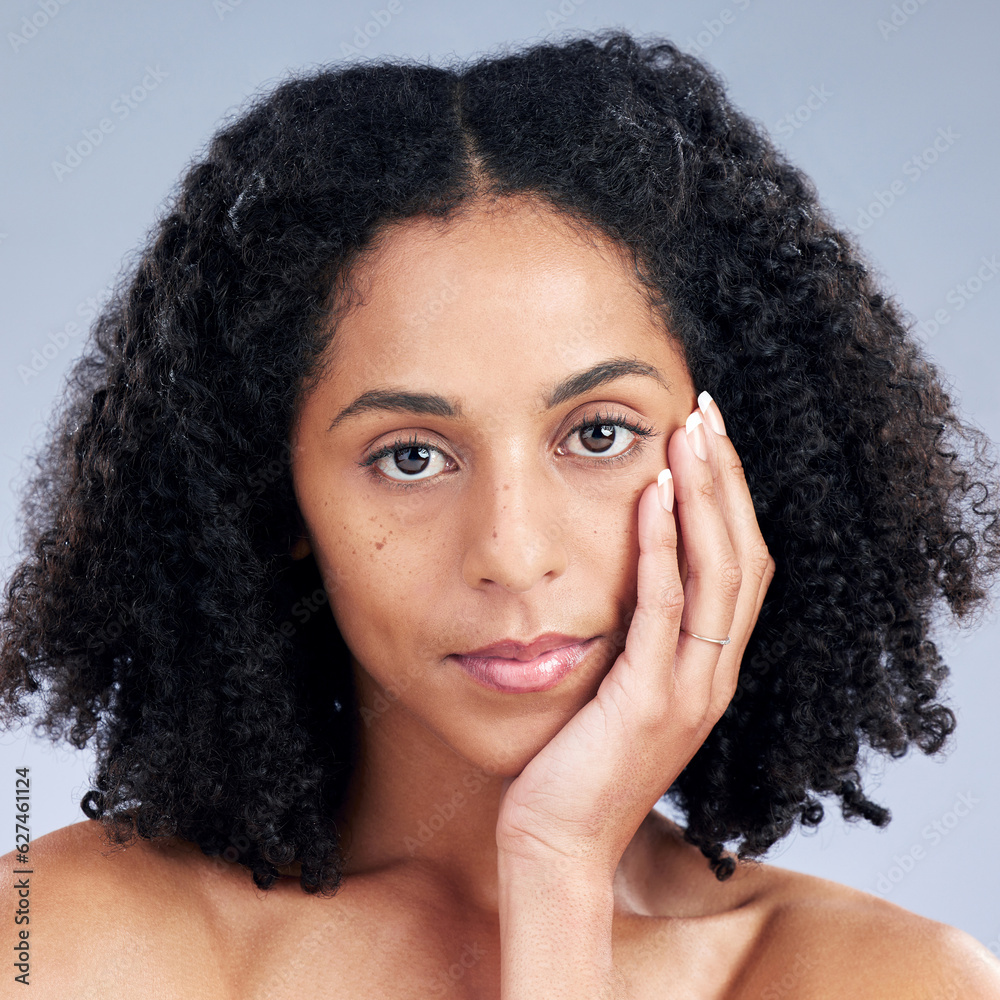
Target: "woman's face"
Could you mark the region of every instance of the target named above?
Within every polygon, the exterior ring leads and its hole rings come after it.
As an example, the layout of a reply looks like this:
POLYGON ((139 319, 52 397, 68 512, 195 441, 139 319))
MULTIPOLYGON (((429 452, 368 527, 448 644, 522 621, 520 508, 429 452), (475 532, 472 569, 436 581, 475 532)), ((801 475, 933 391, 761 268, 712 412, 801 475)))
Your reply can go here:
POLYGON ((682 355, 644 300, 625 256, 603 240, 588 245, 553 210, 511 200, 492 212, 481 209, 443 228, 423 218, 390 227, 376 257, 356 275, 363 301, 339 321, 324 382, 301 403, 292 435, 294 486, 306 532, 352 661, 359 697, 371 712, 401 709, 465 759, 498 774, 515 774, 590 699, 620 653, 635 606, 638 547, 636 524, 639 495, 666 464, 666 442, 695 406, 696 393, 682 355), (548 690, 509 694, 482 687, 449 658, 508 638, 528 643, 548 631, 597 641, 574 671, 548 690))

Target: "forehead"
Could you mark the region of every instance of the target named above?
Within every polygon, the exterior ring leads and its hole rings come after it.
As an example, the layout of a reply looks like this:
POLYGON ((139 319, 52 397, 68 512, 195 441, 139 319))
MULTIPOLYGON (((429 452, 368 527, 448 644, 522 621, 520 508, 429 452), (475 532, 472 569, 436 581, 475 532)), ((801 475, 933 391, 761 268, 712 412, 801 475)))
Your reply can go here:
POLYGON ((515 378, 519 387, 550 385, 561 372, 577 370, 611 355, 654 355, 652 363, 677 362, 677 350, 635 273, 629 249, 546 205, 530 199, 507 199, 490 207, 474 207, 446 221, 421 216, 386 226, 349 277, 351 293, 348 307, 339 314, 331 347, 334 376, 345 394, 358 386, 419 381, 425 384, 475 380, 507 389, 515 378))
POLYGON ((499 298, 498 306, 512 295, 519 306, 558 310, 606 292, 631 291, 644 301, 641 285, 633 275, 631 256, 627 248, 590 226, 535 198, 505 198, 489 205, 477 203, 446 220, 421 216, 384 226, 363 259, 352 271, 352 285, 366 303, 376 300, 382 308, 404 308, 424 292, 465 284, 466 298, 499 298))

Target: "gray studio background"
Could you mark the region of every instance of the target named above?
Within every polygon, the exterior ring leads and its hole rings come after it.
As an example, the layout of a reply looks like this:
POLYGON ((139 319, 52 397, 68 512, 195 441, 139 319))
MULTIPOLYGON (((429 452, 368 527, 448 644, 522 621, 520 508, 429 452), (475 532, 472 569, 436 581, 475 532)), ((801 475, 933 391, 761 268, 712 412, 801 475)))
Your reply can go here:
MULTIPOLYGON (((873 263, 911 315, 928 350, 948 375, 964 415, 1000 440, 995 319, 1000 300, 1000 200, 997 195, 1000 6, 983 0, 837 0, 703 0, 671 3, 636 0, 521 0, 483 5, 433 0, 322 3, 317 0, 176 0, 158 5, 88 0, 5 0, 0 9, 0 74, 3 102, 0 184, 0 422, 0 564, 6 580, 19 544, 15 489, 103 291, 140 242, 175 181, 227 112, 260 88, 274 86, 289 70, 392 53, 432 61, 455 54, 464 57, 562 32, 618 25, 641 34, 662 32, 722 71, 735 102, 764 125, 813 180, 839 222, 859 236, 873 263), (70 151, 97 130, 101 137, 84 156, 70 151)), ((979 631, 941 633, 940 642, 953 673, 945 694, 960 720, 950 755, 934 761, 917 752, 899 762, 871 761, 868 792, 894 812, 887 829, 844 822, 834 799, 818 832, 797 833, 775 847, 766 861, 849 884, 966 931, 1000 953, 1000 869, 992 854, 1000 817, 997 774, 998 624, 990 612, 979 631)), ((84 818, 78 803, 87 786, 91 756, 66 747, 51 748, 23 730, 0 736, 0 791, 12 805, 15 766, 31 766, 33 838, 84 818)), ((13 847, 13 815, 8 807, 2 850, 13 847)))

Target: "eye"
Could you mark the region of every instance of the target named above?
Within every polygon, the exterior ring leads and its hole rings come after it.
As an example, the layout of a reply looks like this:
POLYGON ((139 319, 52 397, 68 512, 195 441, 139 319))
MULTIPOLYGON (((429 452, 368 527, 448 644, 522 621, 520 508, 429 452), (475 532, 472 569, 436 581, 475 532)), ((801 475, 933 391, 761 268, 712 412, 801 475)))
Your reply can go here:
POLYGON ((377 468, 382 475, 383 481, 387 479, 391 485, 398 485, 404 487, 426 481, 441 471, 448 461, 443 452, 427 442, 419 439, 414 435, 408 440, 399 439, 378 449, 363 460, 361 465, 372 470, 373 474, 378 478, 377 468), (392 470, 403 473, 403 477, 398 478, 392 475, 392 470), (430 475, 417 477, 430 470, 430 475))
MULTIPOLYGON (((574 426, 567 436, 567 440, 571 442, 578 436, 583 447, 582 451, 570 451, 571 454, 581 457, 597 456, 603 461, 610 463, 616 460, 634 456, 639 451, 637 447, 626 453, 625 448, 638 437, 643 438, 653 433, 652 429, 630 420, 623 415, 617 413, 599 414, 589 417, 574 426)), ((560 453, 564 453, 561 446, 560 453)))
MULTIPOLYGON (((438 448, 413 434, 409 439, 398 439, 375 450, 360 462, 380 483, 399 488, 408 489, 432 480, 450 465, 454 468, 454 462, 438 448)), ((652 428, 617 413, 598 413, 579 422, 568 432, 564 441, 572 441, 579 433, 583 451, 567 450, 564 443, 557 450, 557 455, 569 454, 579 458, 593 457, 595 466, 608 466, 638 457, 640 446, 627 448, 637 438, 646 438, 656 433, 652 428)))

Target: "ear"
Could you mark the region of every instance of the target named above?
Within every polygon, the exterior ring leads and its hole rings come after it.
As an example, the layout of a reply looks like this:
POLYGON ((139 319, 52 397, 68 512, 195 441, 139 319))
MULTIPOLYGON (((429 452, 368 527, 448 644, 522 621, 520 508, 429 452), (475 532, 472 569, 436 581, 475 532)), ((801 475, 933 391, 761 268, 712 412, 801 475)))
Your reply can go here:
POLYGON ((311 542, 308 533, 305 521, 300 510, 296 509, 295 520, 298 531, 298 537, 292 542, 289 553, 293 560, 301 560, 308 556, 311 552, 311 542))

